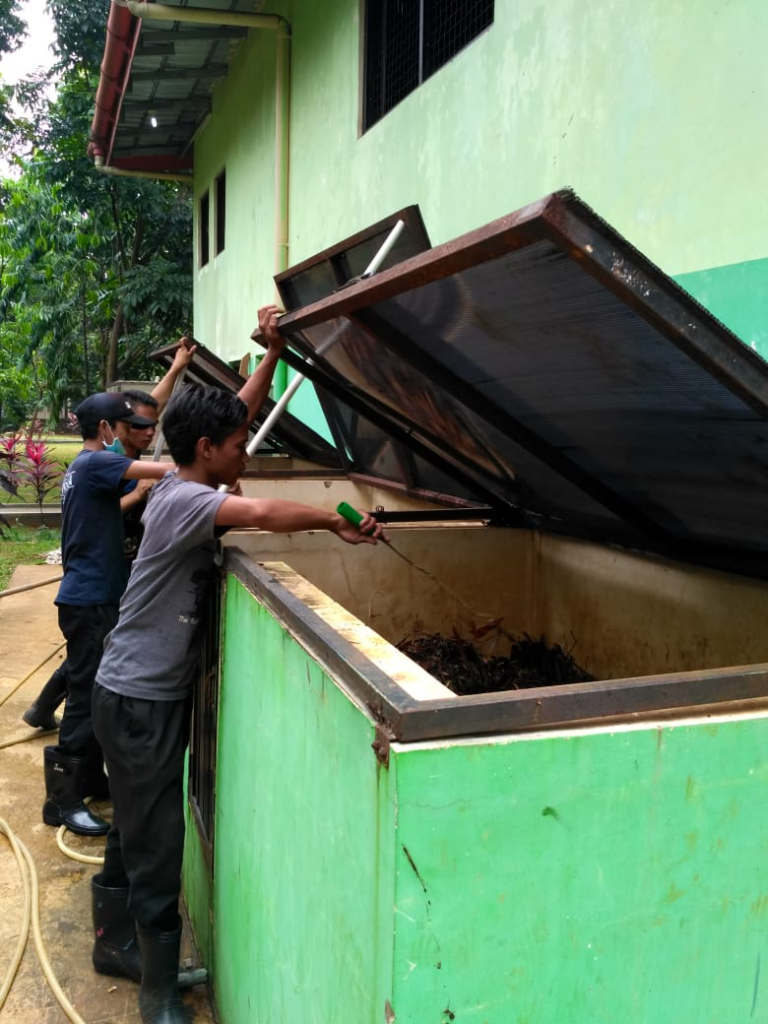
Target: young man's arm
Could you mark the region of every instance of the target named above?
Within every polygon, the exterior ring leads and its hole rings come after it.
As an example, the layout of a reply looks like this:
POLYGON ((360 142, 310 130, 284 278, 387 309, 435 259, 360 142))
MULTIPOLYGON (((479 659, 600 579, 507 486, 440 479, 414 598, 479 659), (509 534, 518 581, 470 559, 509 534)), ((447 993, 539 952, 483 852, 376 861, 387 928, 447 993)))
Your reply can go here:
POLYGON ((155 479, 148 479, 146 478, 139 481, 136 487, 132 489, 129 493, 122 496, 120 500, 120 504, 121 512, 124 514, 133 507, 139 504, 145 499, 148 492, 155 482, 155 479))
POLYGON ((174 464, 169 462, 164 463, 139 460, 133 460, 126 469, 122 477, 123 480, 144 479, 158 480, 162 478, 166 473, 176 468, 174 464))
POLYGON ((295 502, 278 499, 251 499, 229 496, 221 504, 216 514, 215 525, 219 527, 255 527, 272 532, 280 533, 307 530, 330 530, 349 543, 376 543, 377 539, 387 540, 381 526, 372 516, 364 514, 359 526, 354 526, 337 513, 320 509, 295 502))
POLYGON ((171 366, 165 375, 149 394, 158 402, 158 415, 163 411, 170 398, 177 379, 190 363, 197 349, 197 345, 186 346, 190 339, 185 336, 181 338, 171 366))
POLYGON ((252 422, 268 395, 274 372, 285 344, 285 339, 279 334, 277 327, 279 308, 273 304, 259 308, 258 314, 259 326, 268 347, 257 368, 237 394, 248 407, 248 423, 252 422))

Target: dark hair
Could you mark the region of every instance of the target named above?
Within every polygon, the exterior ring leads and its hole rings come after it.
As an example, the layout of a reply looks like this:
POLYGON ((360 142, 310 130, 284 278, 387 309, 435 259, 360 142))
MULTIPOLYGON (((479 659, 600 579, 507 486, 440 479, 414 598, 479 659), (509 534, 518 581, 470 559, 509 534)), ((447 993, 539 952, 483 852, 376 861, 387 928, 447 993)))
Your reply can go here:
POLYGON ((159 409, 159 403, 151 394, 138 390, 125 390, 122 394, 129 402, 134 410, 136 405, 146 405, 155 409, 159 409))
POLYGON ((190 383, 174 394, 166 409, 163 424, 163 432, 172 457, 178 465, 189 465, 194 462, 196 442, 203 437, 208 437, 215 446, 220 444, 247 420, 248 412, 246 404, 238 397, 230 392, 211 386, 190 383))

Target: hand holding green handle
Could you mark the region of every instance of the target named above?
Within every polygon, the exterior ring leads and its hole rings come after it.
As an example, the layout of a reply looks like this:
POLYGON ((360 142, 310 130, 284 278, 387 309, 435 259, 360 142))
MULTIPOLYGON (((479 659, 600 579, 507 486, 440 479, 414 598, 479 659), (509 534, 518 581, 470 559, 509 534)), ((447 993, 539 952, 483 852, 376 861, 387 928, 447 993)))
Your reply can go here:
MULTIPOLYGON (((359 526, 363 519, 363 515, 344 500, 337 505, 336 512, 354 526, 359 526)), ((374 528, 366 532, 373 533, 374 528)))
MULTIPOLYGON (((362 514, 346 502, 342 501, 337 505, 336 512, 351 524, 359 527, 359 525, 364 518, 362 514)), ((383 532, 379 539, 386 544, 387 547, 410 566, 433 579, 442 587, 443 585, 437 580, 425 569, 415 563, 396 548, 389 539, 383 532)), ((372 529, 366 531, 366 535, 373 533, 376 527, 375 524, 372 529)))

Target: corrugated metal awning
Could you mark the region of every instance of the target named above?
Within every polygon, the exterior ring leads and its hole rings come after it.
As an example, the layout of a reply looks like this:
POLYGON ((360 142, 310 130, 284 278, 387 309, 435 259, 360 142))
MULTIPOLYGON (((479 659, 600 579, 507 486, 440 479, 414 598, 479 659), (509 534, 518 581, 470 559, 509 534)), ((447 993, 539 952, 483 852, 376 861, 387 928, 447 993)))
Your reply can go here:
MULTIPOLYGON (((123 8, 114 8, 111 13, 92 134, 94 147, 104 155, 107 164, 122 169, 167 172, 192 170, 192 139, 210 110, 212 88, 219 79, 225 76, 237 46, 248 33, 248 28, 224 25, 199 25, 172 21, 138 20, 123 8)), ((258 5, 251 0, 163 0, 165 6, 184 8, 200 7, 253 14, 258 5)))

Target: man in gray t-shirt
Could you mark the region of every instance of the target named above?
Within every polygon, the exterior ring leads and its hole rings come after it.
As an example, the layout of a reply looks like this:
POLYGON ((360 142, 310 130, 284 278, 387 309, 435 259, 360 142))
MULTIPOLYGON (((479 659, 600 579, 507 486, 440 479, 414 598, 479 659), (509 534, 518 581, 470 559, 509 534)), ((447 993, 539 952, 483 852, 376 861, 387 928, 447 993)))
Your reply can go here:
POLYGON ((237 395, 191 384, 170 401, 164 420, 164 434, 177 468, 155 487, 143 518, 145 533, 120 610, 119 622, 108 638, 93 697, 93 720, 109 771, 115 821, 107 837, 104 870, 93 879, 95 942, 93 959, 96 970, 135 977, 141 975, 139 1006, 144 1020, 162 1016, 163 1024, 186 1024, 188 1019, 177 990, 180 925, 178 905, 184 832, 183 776, 201 611, 217 553, 216 533, 230 527, 257 527, 276 532, 329 529, 348 543, 373 543, 384 534, 369 514, 355 527, 337 514, 283 500, 245 498, 215 490, 222 484, 233 487, 245 467, 248 427, 265 399, 284 342, 277 331, 277 307, 259 309, 259 323, 269 347, 258 368, 237 395), (98 908, 122 900, 137 924, 138 948, 132 931, 107 929, 98 908))
POLYGON ((216 516, 228 495, 203 484, 183 480, 175 473, 168 473, 154 488, 142 519, 145 529, 139 556, 134 565, 130 585, 120 606, 119 626, 108 638, 97 679, 100 685, 117 693, 148 700, 182 700, 190 694, 196 662, 198 626, 218 544, 215 538, 216 516))

